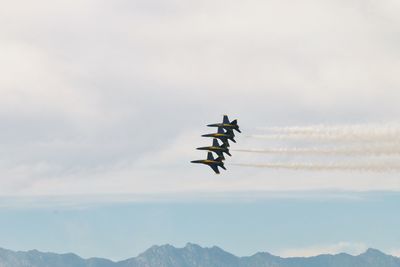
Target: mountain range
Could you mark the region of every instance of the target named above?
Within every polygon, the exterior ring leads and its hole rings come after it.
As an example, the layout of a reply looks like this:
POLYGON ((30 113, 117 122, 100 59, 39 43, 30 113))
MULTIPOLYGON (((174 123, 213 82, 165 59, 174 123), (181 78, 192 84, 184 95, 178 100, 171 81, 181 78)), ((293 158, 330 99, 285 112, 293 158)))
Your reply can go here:
POLYGON ((210 248, 204 248, 195 244, 188 243, 184 248, 176 248, 170 245, 154 246, 144 252, 136 257, 117 262, 100 258, 96 258, 84 259, 72 253, 65 254, 45 253, 34 250, 23 252, 16 252, 4 249, 0 249, 0 267, 400 267, 400 258, 384 254, 378 250, 374 249, 369 249, 360 255, 354 256, 344 253, 333 255, 322 255, 304 258, 300 257, 284 258, 264 252, 257 253, 251 256, 243 257, 238 257, 215 246, 210 248))

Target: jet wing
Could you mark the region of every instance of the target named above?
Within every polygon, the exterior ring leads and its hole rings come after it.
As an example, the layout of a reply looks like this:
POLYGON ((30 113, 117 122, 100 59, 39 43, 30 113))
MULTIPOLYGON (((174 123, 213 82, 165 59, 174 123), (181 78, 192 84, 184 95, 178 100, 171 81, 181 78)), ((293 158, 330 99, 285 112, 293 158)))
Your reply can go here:
POLYGON ((216 165, 209 165, 214 171, 216 174, 220 174, 219 169, 218 171, 218 166, 216 165))

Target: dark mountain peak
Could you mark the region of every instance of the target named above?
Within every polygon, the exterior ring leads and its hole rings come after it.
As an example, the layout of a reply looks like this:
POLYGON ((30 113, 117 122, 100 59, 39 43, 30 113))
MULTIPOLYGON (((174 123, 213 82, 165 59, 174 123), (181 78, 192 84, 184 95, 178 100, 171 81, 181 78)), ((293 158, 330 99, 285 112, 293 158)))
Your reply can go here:
POLYGON ((212 246, 211 249, 215 250, 219 250, 222 251, 224 250, 217 246, 212 246))
POLYGON ((388 256, 389 255, 387 255, 381 251, 377 249, 373 248, 369 248, 363 253, 359 255, 359 257, 364 258, 380 258, 388 256))
POLYGON ((281 257, 277 256, 271 254, 267 252, 258 252, 254 254, 250 257, 258 257, 267 258, 274 257, 279 258, 281 257))
POLYGON ((154 245, 139 255, 139 257, 145 256, 158 255, 162 255, 168 253, 172 253, 176 248, 169 244, 165 244, 163 245, 154 245))
POLYGON ((383 256, 388 256, 379 250, 372 248, 368 248, 365 252, 360 255, 361 256, 368 256, 372 257, 383 256))
POLYGON ((79 256, 75 254, 70 252, 68 253, 63 253, 59 254, 51 252, 43 252, 36 249, 35 249, 24 252, 20 252, 22 253, 26 253, 32 255, 39 255, 56 256, 69 257, 80 258, 79 256))
POLYGON ((187 243, 184 248, 185 249, 191 251, 197 251, 203 249, 202 247, 196 244, 192 243, 187 243))
POLYGON ((154 245, 147 250, 155 250, 153 251, 162 250, 167 250, 174 249, 176 248, 169 244, 164 244, 162 245, 154 245))
POLYGON ((185 247, 183 248, 181 248, 189 253, 198 254, 207 254, 220 255, 224 255, 233 256, 233 255, 225 251, 219 247, 217 246, 207 247, 203 247, 197 244, 191 243, 187 243, 185 247))
POLYGON ((209 248, 210 247, 203 247, 197 244, 192 243, 188 242, 183 249, 185 249, 191 251, 204 251, 225 252, 224 250, 217 246, 213 246, 209 248))
POLYGON ((163 266, 184 267, 189 266, 228 267, 237 266, 238 257, 235 256, 215 246, 210 248, 206 247, 202 247, 196 244, 188 243, 182 248, 176 248, 170 245, 154 246, 147 250, 136 258, 132 258, 122 263, 126 264, 121 266, 147 266, 163 266))
POLYGON ((380 267, 383 266, 396 267, 400 267, 400 259, 389 255, 387 255, 380 251, 379 250, 370 248, 364 253, 356 257, 364 262, 364 266, 376 266, 380 267))

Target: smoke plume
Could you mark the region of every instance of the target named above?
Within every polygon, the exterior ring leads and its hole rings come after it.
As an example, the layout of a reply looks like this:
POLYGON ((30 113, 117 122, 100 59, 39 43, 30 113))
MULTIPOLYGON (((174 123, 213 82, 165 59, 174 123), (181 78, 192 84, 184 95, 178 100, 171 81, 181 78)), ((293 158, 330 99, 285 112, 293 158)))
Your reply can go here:
POLYGON ((266 154, 275 155, 276 157, 285 156, 285 163, 275 162, 275 158, 271 159, 271 162, 261 164, 245 163, 237 163, 232 165, 248 167, 295 170, 322 171, 357 171, 380 172, 400 172, 400 125, 394 124, 377 125, 369 124, 367 125, 342 125, 334 126, 318 125, 303 127, 273 127, 261 128, 264 132, 263 134, 251 135, 249 137, 260 139, 269 139, 269 143, 275 140, 282 144, 282 141, 290 140, 284 147, 272 148, 243 148, 237 149, 234 151, 256 154, 266 154), (290 162, 290 156, 302 156, 307 163, 290 162), (375 157, 384 155, 387 162, 378 161, 375 157), (338 157, 347 157, 345 163, 340 162, 338 157), (324 146, 321 146, 320 141, 324 141, 324 146), (322 156, 318 159, 314 156, 322 156), (357 156, 357 163, 354 163, 357 156), (362 159, 360 164, 358 159, 362 159), (312 147, 309 146, 311 141, 312 147))

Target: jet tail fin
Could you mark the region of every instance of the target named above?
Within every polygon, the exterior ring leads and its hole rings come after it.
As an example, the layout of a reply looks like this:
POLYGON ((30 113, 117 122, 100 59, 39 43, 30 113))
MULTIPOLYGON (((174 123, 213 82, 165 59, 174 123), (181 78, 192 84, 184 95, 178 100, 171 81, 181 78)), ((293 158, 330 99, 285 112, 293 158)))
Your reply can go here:
POLYGON ((208 152, 207 159, 208 160, 214 160, 214 158, 211 152, 208 152))
POLYGON ((219 144, 217 139, 213 139, 213 145, 211 146, 215 147, 219 147, 219 144))
POLYGON ((236 119, 232 121, 231 124, 237 125, 237 119, 236 119))
POLYGON ((223 124, 229 124, 229 122, 230 124, 229 119, 227 115, 224 115, 223 118, 223 124))

